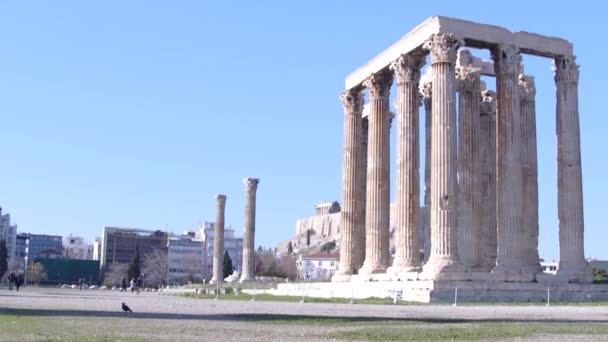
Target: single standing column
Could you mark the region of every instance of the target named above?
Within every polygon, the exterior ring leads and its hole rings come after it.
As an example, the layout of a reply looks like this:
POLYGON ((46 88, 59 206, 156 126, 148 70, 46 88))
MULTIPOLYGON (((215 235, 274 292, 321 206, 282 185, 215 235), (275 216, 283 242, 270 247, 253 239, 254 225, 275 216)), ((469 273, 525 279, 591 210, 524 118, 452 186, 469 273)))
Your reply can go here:
POLYGON ((359 227, 356 231, 357 236, 356 240, 356 250, 354 263, 356 272, 362 267, 365 258, 366 242, 366 220, 367 170, 368 129, 369 125, 367 116, 362 118, 362 134, 361 139, 362 143, 359 150, 360 156, 358 163, 356 175, 357 179, 357 220, 359 227))
POLYGON ((521 68, 521 57, 517 48, 509 45, 499 45, 492 52, 497 81, 497 127, 496 131, 497 183, 496 187, 497 201, 497 229, 498 241, 497 264, 493 272, 499 279, 510 281, 534 281, 534 273, 525 269, 526 257, 526 248, 522 240, 526 237, 524 225, 524 208, 523 170, 521 141, 522 123, 518 82, 518 78, 521 68))
POLYGON ((481 264, 482 255, 481 240, 481 229, 480 204, 481 194, 479 148, 479 133, 480 127, 479 118, 481 98, 480 87, 480 73, 463 67, 457 69, 457 78, 459 93, 458 134, 459 134, 458 149, 459 207, 458 212, 459 246, 458 250, 461 262, 468 267, 477 269, 481 264))
POLYGON ((216 218, 214 234, 214 245, 213 268, 213 276, 210 283, 223 282, 224 277, 223 272, 224 239, 224 222, 226 198, 226 195, 218 194, 216 197, 217 202, 216 207, 216 218))
POLYGON ((369 123, 367 177, 366 224, 366 242, 365 261, 359 273, 365 275, 369 275, 377 273, 385 273, 389 263, 389 216, 390 212, 389 183, 389 144, 390 140, 389 119, 389 108, 388 104, 390 87, 392 82, 392 73, 386 69, 370 76, 363 84, 369 91, 369 101, 370 109, 368 119, 369 123))
POLYGON ((489 271, 496 266, 497 248, 496 194, 496 92, 489 90, 482 91, 482 102, 480 108, 480 140, 481 188, 482 190, 480 204, 480 209, 482 213, 481 231, 483 255, 481 269, 489 271))
POLYGON ((402 55, 390 67, 396 76, 398 85, 397 116, 397 135, 396 208, 397 216, 395 234, 395 256, 389 273, 394 274, 397 278, 404 279, 404 272, 419 271, 420 267, 419 234, 420 192, 419 172, 419 97, 418 86, 420 78, 420 69, 425 63, 425 57, 402 55))
POLYGON ((424 49, 430 51, 432 67, 432 90, 433 98, 432 138, 431 201, 431 254, 420 275, 420 279, 466 279, 465 268, 459 260, 458 251, 458 231, 457 212, 458 208, 457 183, 457 158, 456 85, 455 72, 456 52, 462 42, 450 34, 434 34, 423 45, 424 49))
POLYGON ((361 90, 355 90, 351 89, 342 93, 340 97, 342 101, 344 109, 344 135, 343 158, 342 187, 341 225, 340 260, 336 274, 332 280, 337 281, 341 278, 346 279, 343 275, 351 275, 356 271, 358 257, 356 254, 361 253, 358 247, 360 232, 363 226, 359 220, 361 216, 359 212, 357 174, 361 170, 358 170, 360 164, 362 141, 362 119, 363 97, 361 90))
POLYGON ((431 249, 431 229, 430 224, 431 196, 431 155, 432 133, 432 82, 427 82, 422 85, 420 90, 425 110, 425 165, 424 176, 425 180, 424 201, 425 228, 424 249, 424 264, 428 261, 431 249))
POLYGON ((557 275, 566 278, 571 282, 591 282, 592 279, 588 263, 585 259, 584 252, 584 227, 581 156, 580 145, 580 127, 578 107, 578 94, 579 66, 575 63, 575 56, 563 56, 555 59, 555 80, 557 88, 557 148, 558 182, 558 209, 560 258, 557 275))
POLYGON ((244 181, 246 188, 245 217, 245 224, 243 244, 243 251, 242 274, 241 272, 240 282, 255 280, 255 241, 254 243, 255 235, 256 196, 256 193, 259 182, 259 178, 246 178, 244 181))
POLYGON ((536 273, 542 273, 538 251, 539 226, 538 201, 538 180, 537 157, 536 123, 535 100, 536 89, 533 76, 519 74, 519 86, 521 106, 522 130, 521 140, 523 169, 523 186, 525 199, 523 208, 524 212, 523 216, 525 233, 522 239, 526 249, 526 259, 525 268, 531 272, 536 273))

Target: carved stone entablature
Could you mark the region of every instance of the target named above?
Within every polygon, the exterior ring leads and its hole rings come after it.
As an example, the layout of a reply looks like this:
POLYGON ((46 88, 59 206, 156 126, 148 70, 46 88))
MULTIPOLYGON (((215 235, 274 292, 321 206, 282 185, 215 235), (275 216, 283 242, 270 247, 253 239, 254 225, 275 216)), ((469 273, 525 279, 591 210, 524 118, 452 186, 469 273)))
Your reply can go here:
POLYGON ((485 90, 481 92, 482 96, 482 100, 480 108, 480 113, 484 114, 491 113, 495 113, 496 111, 496 94, 494 91, 490 90, 485 90))
POLYGON ((516 46, 512 45, 499 45, 491 50, 492 58, 494 62, 495 74, 519 74, 521 71, 521 56, 519 50, 516 46))
POLYGON ((223 206, 225 205, 227 196, 223 194, 220 194, 216 195, 217 204, 221 206, 223 206))
POLYGON ((245 178, 243 181, 246 186, 246 191, 249 192, 256 192, 258 183, 260 182, 259 178, 245 178))
POLYGON ((561 82, 578 83, 579 79, 579 65, 576 64, 576 56, 563 56, 555 58, 554 63, 554 78, 556 83, 561 82))
POLYGON ((423 105, 424 103, 425 108, 430 108, 432 99, 432 82, 424 82, 426 83, 421 83, 419 87, 419 91, 422 99, 423 105))
POLYGON ((425 63, 425 58, 422 56, 405 55, 401 55, 397 60, 390 65, 390 70, 394 72, 398 83, 411 82, 418 83, 420 80, 420 69, 425 63))
POLYGON ((364 99, 363 92, 358 89, 349 89, 340 94, 340 98, 342 102, 344 109, 345 113, 360 113, 363 111, 364 99))
POLYGON ((477 92, 481 90, 480 73, 476 70, 468 68, 462 67, 458 67, 456 70, 457 87, 458 91, 473 91, 477 92))
POLYGON ((429 51, 431 56, 431 63, 450 63, 455 64, 457 57, 457 51, 459 47, 464 45, 464 42, 457 38, 453 34, 440 33, 434 34, 423 44, 423 49, 429 51))
POLYGON ((369 90, 369 94, 370 98, 377 98, 379 97, 388 99, 393 79, 393 73, 389 70, 385 69, 369 76, 362 84, 369 90))
POLYGON ((536 91, 534 77, 528 75, 520 74, 518 80, 519 87, 520 91, 520 95, 521 99, 526 99, 532 101, 535 99, 536 91))

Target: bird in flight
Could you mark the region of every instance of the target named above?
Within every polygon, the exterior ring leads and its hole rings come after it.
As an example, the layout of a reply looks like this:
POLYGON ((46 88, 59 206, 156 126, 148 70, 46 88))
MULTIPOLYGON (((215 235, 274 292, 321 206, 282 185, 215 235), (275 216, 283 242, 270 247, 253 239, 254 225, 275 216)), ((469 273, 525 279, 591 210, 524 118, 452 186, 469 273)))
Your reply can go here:
POLYGON ((126 312, 133 312, 123 301, 122 306, 122 310, 126 312))

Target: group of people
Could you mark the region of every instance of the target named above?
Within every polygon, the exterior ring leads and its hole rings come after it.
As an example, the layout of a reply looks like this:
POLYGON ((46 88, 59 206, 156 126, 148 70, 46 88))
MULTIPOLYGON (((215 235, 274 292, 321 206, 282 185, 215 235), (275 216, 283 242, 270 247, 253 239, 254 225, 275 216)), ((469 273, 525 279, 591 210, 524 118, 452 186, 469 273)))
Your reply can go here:
MULTIPOLYGON (((129 283, 131 292, 132 294, 135 290, 139 295, 140 291, 140 290, 143 286, 143 275, 140 274, 137 278, 132 278, 129 283)), ((127 292, 125 291, 129 290, 127 288, 127 282, 125 278, 123 278, 122 281, 121 287, 121 291, 127 292)))
POLYGON ((24 282, 24 276, 22 272, 16 274, 12 270, 8 277, 9 285, 9 291, 12 291, 13 287, 15 287, 17 292, 18 292, 20 287, 24 282))

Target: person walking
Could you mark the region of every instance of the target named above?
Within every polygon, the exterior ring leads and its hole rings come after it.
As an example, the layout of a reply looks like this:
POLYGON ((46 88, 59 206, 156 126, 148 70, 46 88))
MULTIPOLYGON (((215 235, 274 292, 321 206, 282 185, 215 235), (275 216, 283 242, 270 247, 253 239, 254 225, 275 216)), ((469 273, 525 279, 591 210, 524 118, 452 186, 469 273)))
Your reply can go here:
POLYGON ((83 290, 84 280, 83 278, 79 278, 79 290, 83 291, 81 290, 83 290))
POLYGON ((130 282, 130 285, 131 293, 133 293, 135 289, 136 284, 135 283, 135 278, 132 278, 130 282))
POLYGON ((140 290, 143 286, 143 276, 140 274, 137 280, 137 292, 139 295, 140 291, 140 290))
POLYGON ((121 285, 121 292, 127 292, 127 283, 125 278, 123 277, 121 285))
POLYGON ((14 272, 12 270, 8 277, 9 283, 9 291, 13 291, 12 290, 16 282, 16 276, 14 272))
POLYGON ((18 292, 20 287, 23 283, 24 281, 24 277, 23 273, 19 273, 16 277, 15 285, 16 287, 16 291, 18 292))

